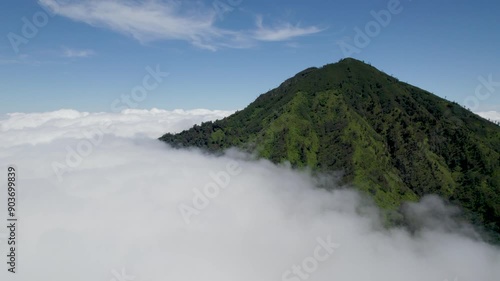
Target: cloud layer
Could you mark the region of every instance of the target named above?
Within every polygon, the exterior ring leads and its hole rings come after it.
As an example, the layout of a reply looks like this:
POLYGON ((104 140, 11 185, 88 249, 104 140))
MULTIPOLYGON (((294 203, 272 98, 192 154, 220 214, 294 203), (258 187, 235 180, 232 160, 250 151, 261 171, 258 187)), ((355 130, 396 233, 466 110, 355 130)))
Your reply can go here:
POLYGON ((46 143, 65 138, 85 139, 88 134, 99 132, 120 137, 136 137, 158 138, 167 132, 175 133, 199 123, 217 119, 221 119, 235 112, 233 111, 207 110, 203 109, 187 110, 176 110, 170 111, 158 109, 145 110, 141 109, 126 109, 119 113, 91 113, 65 109, 52 112, 36 113, 9 113, 0 123, 0 147, 10 147, 14 145, 27 144, 35 145, 41 143, 46 143))
MULTIPOLYGON (((212 2, 212 6, 203 5, 199 2, 182 1, 129 1, 109 0, 99 1, 91 0, 77 1, 39 0, 40 4, 52 10, 55 14, 94 26, 106 28, 131 36, 141 42, 146 42, 156 40, 179 40, 186 41, 197 47, 213 50, 223 47, 231 47, 238 48, 251 46, 257 41, 283 41, 320 32, 320 28, 314 26, 304 27, 287 23, 274 27, 264 27, 260 16, 257 22, 257 30, 237 30, 217 27, 217 19, 222 17, 226 11, 236 9, 225 3, 221 8, 221 3, 212 2)), ((230 1, 229 4, 238 2, 230 1)))
MULTIPOLYGON (((332 192, 316 188, 318 180, 306 172, 300 172, 262 160, 252 160, 251 156, 232 150, 218 157, 205 154, 195 150, 176 150, 148 136, 159 136, 161 130, 179 131, 203 120, 219 118, 228 112, 140 110, 125 111, 120 114, 84 113, 71 110, 63 110, 49 113, 11 114, 1 120, 0 163, 14 163, 19 171, 19 262, 17 275, 8 274, 4 268, 0 271, 0 280, 73 280, 134 281, 177 280, 263 280, 331 280, 418 281, 471 280, 496 281, 500 275, 500 249, 470 238, 448 220, 457 211, 431 196, 419 204, 408 205, 408 215, 418 218, 419 230, 413 235, 403 228, 383 229, 377 208, 353 190, 336 188, 332 192), (75 147, 84 140, 83 132, 108 120, 113 124, 88 155, 81 155, 83 161, 65 171, 62 182, 58 180, 50 163, 65 162, 68 154, 66 147, 75 147), (187 224, 181 206, 191 207, 195 212, 191 213, 187 224), (429 213, 440 215, 426 219, 429 213), (159 120, 167 120, 161 126, 159 120)), ((2 191, 0 202, 7 202, 2 191)), ((0 216, 5 216, 5 208, 1 207, 0 216)), ((6 239, 2 229, 0 239, 6 239)), ((6 183, 4 171, 1 180, 6 183)), ((5 248, 2 240, 2 254, 5 248)))
POLYGON ((500 112, 496 111, 486 111, 484 112, 478 112, 477 114, 484 118, 485 118, 492 121, 500 121, 500 112))

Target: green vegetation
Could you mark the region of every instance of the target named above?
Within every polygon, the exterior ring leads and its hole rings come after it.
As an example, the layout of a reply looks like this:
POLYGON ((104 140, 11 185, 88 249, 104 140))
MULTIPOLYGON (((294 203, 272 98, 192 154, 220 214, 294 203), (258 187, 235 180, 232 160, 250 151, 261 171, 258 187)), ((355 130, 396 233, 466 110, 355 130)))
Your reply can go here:
POLYGON ((289 161, 295 168, 310 167, 317 172, 343 171, 343 182, 352 184, 372 196, 381 207, 390 210, 397 210, 403 201, 414 201, 426 194, 437 194, 463 207, 467 219, 482 226, 494 236, 500 234, 500 127, 474 114, 455 103, 447 101, 421 89, 402 82, 362 62, 352 59, 344 59, 335 64, 304 70, 267 93, 260 96, 246 108, 224 119, 205 123, 177 134, 167 134, 159 139, 176 146, 196 146, 215 152, 234 146, 257 152, 261 156, 276 162, 289 161))

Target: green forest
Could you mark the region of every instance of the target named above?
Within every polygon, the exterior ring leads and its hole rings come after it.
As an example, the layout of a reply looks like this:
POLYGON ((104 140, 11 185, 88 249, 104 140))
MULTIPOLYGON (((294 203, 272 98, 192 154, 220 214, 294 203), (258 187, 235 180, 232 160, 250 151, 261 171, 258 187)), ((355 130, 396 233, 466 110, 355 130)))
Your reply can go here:
POLYGON ((279 87, 261 95, 244 109, 224 119, 201 124, 178 134, 165 134, 160 139, 176 147, 197 147, 216 153, 231 147, 237 147, 277 163, 288 161, 297 169, 308 167, 319 173, 342 172, 341 184, 353 186, 371 196, 377 204, 390 214, 387 218, 390 223, 404 223, 398 212, 403 202, 417 200, 427 194, 436 194, 449 201, 462 207, 464 219, 476 225, 492 241, 500 242, 500 126, 484 119, 455 103, 403 82, 363 62, 350 58, 318 68, 308 68, 282 83, 279 87))

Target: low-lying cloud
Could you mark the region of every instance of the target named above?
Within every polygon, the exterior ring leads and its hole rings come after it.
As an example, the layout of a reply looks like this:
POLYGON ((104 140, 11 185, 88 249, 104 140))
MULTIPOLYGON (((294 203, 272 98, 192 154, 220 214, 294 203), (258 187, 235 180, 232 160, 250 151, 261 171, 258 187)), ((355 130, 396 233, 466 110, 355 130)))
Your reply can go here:
POLYGON ((92 113, 66 109, 51 112, 35 113, 9 113, 0 123, 0 147, 10 147, 21 144, 32 144, 45 143, 64 138, 73 138, 78 139, 85 138, 96 131, 120 137, 139 137, 158 138, 167 132, 177 133, 199 123, 223 118, 235 112, 233 111, 211 110, 202 109, 186 110, 179 109, 171 111, 154 108, 150 110, 140 109, 126 109, 119 113, 92 113))
POLYGON ((477 114, 484 118, 485 118, 491 121, 500 121, 500 112, 496 111, 485 111, 483 112, 478 112, 477 114))
MULTIPOLYGON (((465 235, 461 226, 454 227, 448 220, 457 211, 433 196, 418 204, 408 205, 408 214, 418 218, 423 226, 411 232, 402 228, 384 229, 382 225, 378 209, 352 189, 338 188, 328 191, 316 188, 316 180, 308 172, 300 172, 262 160, 255 160, 249 155, 232 150, 219 157, 193 150, 176 150, 154 139, 166 131, 179 131, 204 120, 221 118, 228 112, 200 111, 125 111, 120 114, 91 113, 63 110, 50 113, 24 114, 11 114, 1 120, 0 161, 3 165, 2 181, 6 182, 6 163, 16 164, 19 171, 19 234, 18 271, 15 275, 7 272, 5 261, 0 271, 1 280, 107 281, 202 280, 288 280, 329 280, 420 281, 469 280, 496 281, 500 275, 500 249, 465 235), (112 129, 81 163, 66 172, 62 182, 55 175, 51 163, 67 157, 65 147, 74 145, 83 139, 81 132, 110 120, 112 129), (180 209, 182 205, 191 206, 198 211, 186 222, 180 209), (168 120, 160 126, 153 120, 168 120), (426 220, 428 214, 439 214, 442 218, 434 216, 426 220), (443 229, 442 224, 452 225, 443 229)), ((1 241, 1 254, 5 260, 5 241, 1 241)), ((6 229, 1 228, 0 239, 5 239, 6 229)), ((0 202, 5 202, 5 192, 1 192, 0 202)), ((5 208, 1 207, 0 216, 5 217, 5 208)))

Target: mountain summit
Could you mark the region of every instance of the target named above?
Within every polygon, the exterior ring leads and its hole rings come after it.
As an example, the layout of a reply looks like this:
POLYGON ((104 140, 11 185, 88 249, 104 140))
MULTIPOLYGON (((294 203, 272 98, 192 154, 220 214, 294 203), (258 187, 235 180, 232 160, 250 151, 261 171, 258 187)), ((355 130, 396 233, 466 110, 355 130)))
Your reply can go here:
POLYGON ((349 183, 372 196, 379 206, 389 209, 396 209, 405 201, 414 201, 427 194, 437 194, 463 207, 468 218, 496 234, 500 233, 500 127, 478 116, 458 105, 392 77, 363 62, 349 58, 318 68, 308 68, 282 83, 279 87, 259 96, 256 100, 244 109, 224 119, 205 123, 177 134, 166 134, 159 139, 176 146, 194 146, 214 151, 235 147, 256 151, 258 155, 276 162, 288 161, 295 167, 309 167, 317 171, 343 171, 343 183, 349 183))

